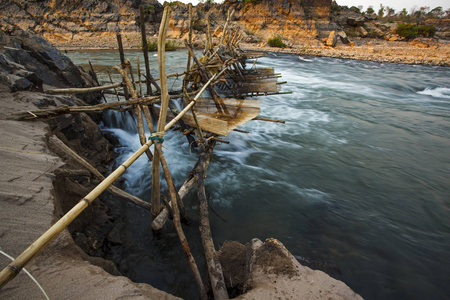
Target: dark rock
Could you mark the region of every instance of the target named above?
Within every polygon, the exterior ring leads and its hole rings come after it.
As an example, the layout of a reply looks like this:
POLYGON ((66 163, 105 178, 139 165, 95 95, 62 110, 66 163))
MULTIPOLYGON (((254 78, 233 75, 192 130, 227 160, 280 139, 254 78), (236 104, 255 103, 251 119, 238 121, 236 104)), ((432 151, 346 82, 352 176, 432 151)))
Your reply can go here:
POLYGON ((341 31, 337 33, 337 34, 341 40, 343 44, 349 44, 350 42, 347 35, 344 31, 341 31))
POLYGON ((356 27, 357 26, 362 26, 364 24, 365 20, 363 17, 359 17, 353 18, 354 17, 350 17, 347 19, 347 23, 348 25, 356 27))
POLYGON ((46 108, 50 106, 56 106, 56 101, 55 103, 54 99, 47 97, 43 95, 39 98, 37 100, 33 101, 33 104, 37 106, 40 109, 46 108))

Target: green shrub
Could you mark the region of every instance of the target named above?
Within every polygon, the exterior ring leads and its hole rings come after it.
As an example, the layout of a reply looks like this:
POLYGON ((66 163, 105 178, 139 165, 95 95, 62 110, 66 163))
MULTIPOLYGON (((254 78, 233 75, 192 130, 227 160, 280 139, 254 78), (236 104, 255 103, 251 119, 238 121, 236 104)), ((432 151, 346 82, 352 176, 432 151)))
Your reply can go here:
MULTIPOLYGON (((173 51, 177 50, 180 44, 181 43, 172 40, 168 40, 165 44, 165 50, 168 51, 173 51)), ((157 40, 152 40, 154 41, 147 41, 148 52, 149 51, 153 51, 153 52, 158 50, 157 40)))
POLYGON ((155 40, 151 41, 147 41, 148 52, 149 51, 156 51, 158 50, 157 41, 155 40))
POLYGON ((144 8, 144 12, 146 13, 150 13, 152 9, 153 10, 154 9, 154 5, 146 5, 144 8))
POLYGON ((407 24, 403 23, 399 23, 396 30, 396 33, 401 36, 407 39, 411 39, 417 36, 418 34, 418 30, 417 25, 407 24))
POLYGON ((165 46, 166 51, 173 51, 177 50, 180 44, 180 43, 173 40, 168 40, 170 41, 166 41, 165 46))
POLYGON ((271 38, 269 38, 268 42, 269 46, 273 47, 284 48, 286 47, 286 44, 283 43, 282 38, 280 35, 278 35, 271 38))
POLYGON ((433 36, 437 32, 437 28, 433 25, 417 25, 411 24, 399 23, 397 27, 396 33, 403 37, 407 39, 411 39, 416 37, 420 35, 428 37, 433 36))
POLYGON ((257 4, 261 2, 261 0, 245 0, 245 3, 248 4, 257 4))
POLYGON ((428 37, 435 36, 433 35, 437 32, 437 28, 433 25, 420 25, 418 28, 418 30, 419 34, 424 36, 428 37))

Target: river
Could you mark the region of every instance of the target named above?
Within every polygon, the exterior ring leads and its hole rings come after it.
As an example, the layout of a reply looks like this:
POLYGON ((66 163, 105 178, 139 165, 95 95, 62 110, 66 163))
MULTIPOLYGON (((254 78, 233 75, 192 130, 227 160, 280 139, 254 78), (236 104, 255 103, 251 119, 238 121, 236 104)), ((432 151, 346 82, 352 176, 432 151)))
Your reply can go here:
MULTIPOLYGON (((261 115, 285 120, 286 124, 252 121, 241 127, 251 133, 232 132, 227 139, 232 143, 217 145, 207 174, 206 189, 211 206, 217 214, 211 213, 212 234, 218 248, 225 240, 236 240, 246 244, 253 238, 277 238, 295 255, 326 265, 337 273, 337 277, 366 299, 449 299, 450 291, 450 132, 450 68, 391 64, 274 54, 257 60, 257 67, 274 67, 286 82, 282 89, 293 94, 261 97, 261 115)), ((196 287, 172 224, 167 225, 158 236, 152 234, 149 214, 131 205, 121 204, 121 245, 112 248, 109 255, 122 273, 137 282, 144 282, 187 299, 196 299, 196 287)), ((176 185, 180 186, 197 159, 196 153, 190 150, 186 139, 177 132, 170 131, 165 138, 166 157, 176 185)), ((114 114, 105 116, 104 130, 112 130, 121 142, 119 164, 140 146, 132 119, 114 114)), ((149 200, 150 168, 144 155, 124 176, 127 191, 149 200)), ((102 80, 106 81, 105 68, 119 62, 118 52, 79 52, 67 54, 77 63, 85 65, 90 59, 102 80)), ((202 250, 198 230, 197 204, 194 192, 184 201, 192 223, 184 228, 196 258, 203 270, 202 250)), ((187 54, 181 51, 168 53, 168 72, 183 71, 187 54)), ((169 82, 169 88, 180 86, 181 79, 169 82)), ((127 52, 126 56, 135 61, 137 52, 127 52)))

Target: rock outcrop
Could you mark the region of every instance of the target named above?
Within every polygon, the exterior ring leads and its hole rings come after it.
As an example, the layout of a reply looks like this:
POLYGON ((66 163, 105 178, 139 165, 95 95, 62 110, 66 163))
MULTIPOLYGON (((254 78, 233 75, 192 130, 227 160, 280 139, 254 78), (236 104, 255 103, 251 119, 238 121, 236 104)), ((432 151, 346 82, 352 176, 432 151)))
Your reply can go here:
MULTIPOLYGON (((94 187, 89 174, 69 178, 52 175, 59 170, 81 169, 73 161, 64 161, 52 153, 46 142, 46 135, 54 134, 101 171, 106 171, 109 163, 114 157, 113 145, 98 127, 92 115, 83 114, 58 117, 49 122, 41 121, 26 122, 13 120, 13 112, 63 105, 79 105, 98 102, 96 95, 79 98, 68 96, 52 96, 40 92, 50 87, 79 87, 90 86, 94 83, 90 75, 77 67, 66 57, 41 38, 19 30, 8 33, 0 31, 0 133, 0 162, 2 166, 0 177, 0 218, 1 222, 0 235, 1 250, 15 258, 60 217, 94 187)), ((105 233, 112 227, 107 207, 101 203, 101 197, 71 224, 69 230, 65 230, 25 267, 37 279, 51 299, 99 299, 103 298, 166 299, 179 299, 146 285, 133 283, 127 278, 110 274, 120 275, 113 264, 99 257, 89 257, 75 245, 74 239, 85 252, 98 256, 106 242, 105 233)), ((44 299, 36 285, 22 272, 1 290, 0 297, 7 299, 44 299)), ((4 268, 10 263, 4 256, 0 254, 0 268, 4 268)))
POLYGON ((235 299, 353 299, 358 300, 362 299, 359 295, 352 291, 348 286, 320 271, 314 270, 300 264, 297 260, 284 246, 281 242, 275 239, 267 239, 264 243, 258 239, 254 239, 245 246, 237 242, 225 242, 219 253, 227 286, 233 296, 242 292, 244 293, 235 299))

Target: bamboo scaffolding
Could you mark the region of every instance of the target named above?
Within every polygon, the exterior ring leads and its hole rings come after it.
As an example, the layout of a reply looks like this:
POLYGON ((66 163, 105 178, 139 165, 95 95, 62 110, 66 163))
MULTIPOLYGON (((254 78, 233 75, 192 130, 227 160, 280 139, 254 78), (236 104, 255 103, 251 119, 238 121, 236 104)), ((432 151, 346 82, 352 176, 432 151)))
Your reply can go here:
MULTIPOLYGON (((222 99, 214 87, 215 84, 232 92, 235 97, 246 95, 279 94, 277 78, 272 69, 266 68, 245 69, 245 55, 237 46, 243 36, 237 29, 229 31, 228 27, 235 11, 229 10, 219 46, 215 51, 212 41, 210 23, 208 14, 205 54, 200 60, 196 57, 191 45, 192 39, 192 5, 189 5, 189 41, 184 40, 188 51, 187 67, 183 81, 182 90, 186 91, 189 81, 203 86, 193 99, 178 114, 170 107, 175 116, 171 121, 166 124, 170 98, 183 98, 182 94, 170 96, 167 89, 167 78, 184 74, 166 74, 165 63, 165 41, 170 18, 170 7, 165 7, 158 38, 158 59, 160 79, 160 87, 151 76, 148 59, 148 53, 143 49, 146 68, 145 82, 147 86, 147 94, 151 94, 151 84, 156 87, 161 96, 139 98, 129 61, 125 62, 120 33, 117 36, 122 67, 113 66, 123 77, 123 82, 100 87, 79 89, 57 89, 46 91, 50 93, 73 93, 94 92, 113 88, 119 100, 116 88, 123 87, 127 101, 89 106, 60 107, 55 109, 39 110, 18 113, 19 119, 31 119, 49 117, 67 113, 94 112, 101 112, 105 109, 116 109, 125 105, 122 110, 129 110, 132 104, 136 116, 141 146, 134 154, 106 178, 93 167, 60 141, 50 137, 54 144, 62 143, 59 147, 66 154, 89 170, 90 174, 103 181, 41 236, 14 261, 0 272, 0 288, 17 275, 21 269, 106 189, 110 192, 151 211, 153 217, 152 230, 160 230, 171 213, 180 242, 187 257, 199 290, 201 300, 207 299, 206 289, 181 225, 181 219, 184 215, 183 197, 196 185, 199 203, 200 231, 212 290, 215 299, 228 299, 223 273, 212 238, 204 181, 206 171, 216 142, 229 143, 213 134, 207 134, 204 139, 201 124, 206 124, 206 120, 216 119, 216 124, 223 124, 230 131, 249 132, 234 128, 250 119, 283 123, 285 121, 253 116, 259 114, 259 100, 222 99), (197 130, 199 138, 199 159, 183 185, 177 193, 162 148, 162 137, 175 123, 181 121, 182 117, 189 119, 188 123, 197 130), (151 158, 150 147, 153 143, 155 147, 152 168, 152 188, 151 205, 113 186, 113 182, 140 156, 145 152, 151 158), (169 200, 161 210, 160 175, 160 163, 169 191, 169 200), (150 108, 146 105, 161 102, 161 108, 156 130, 154 133, 150 108), (218 111, 208 111, 208 98, 198 99, 207 88, 218 111), (147 142, 144 127, 145 119, 152 135, 147 142), (245 119, 239 120, 245 108, 253 113, 245 119), (191 58, 196 62, 191 68, 191 58), (229 127, 226 118, 234 127, 229 127), (188 111, 192 111, 192 115, 185 115, 188 111), (226 104, 232 107, 229 112, 226 104), (221 77, 225 71, 228 75, 221 77), (132 82, 128 77, 130 72, 132 82)), ((140 19, 143 47, 146 43, 143 9, 140 5, 140 19)), ((79 171, 63 173, 69 176, 86 176, 87 172, 79 171)), ((138 66, 140 94, 142 94, 140 65, 138 66)))
MULTIPOLYGON (((32 259, 51 241, 60 233, 93 201, 108 187, 133 163, 154 143, 150 139, 133 154, 89 193, 75 206, 52 226, 10 264, 0 272, 0 289, 4 287, 8 282, 15 278, 27 263, 32 259)), ((191 106, 182 110, 175 118, 164 127, 164 131, 168 130, 191 108, 195 101, 193 101, 191 106)), ((211 79, 200 91, 196 96, 195 99, 199 98, 209 84, 213 81, 211 79)))

